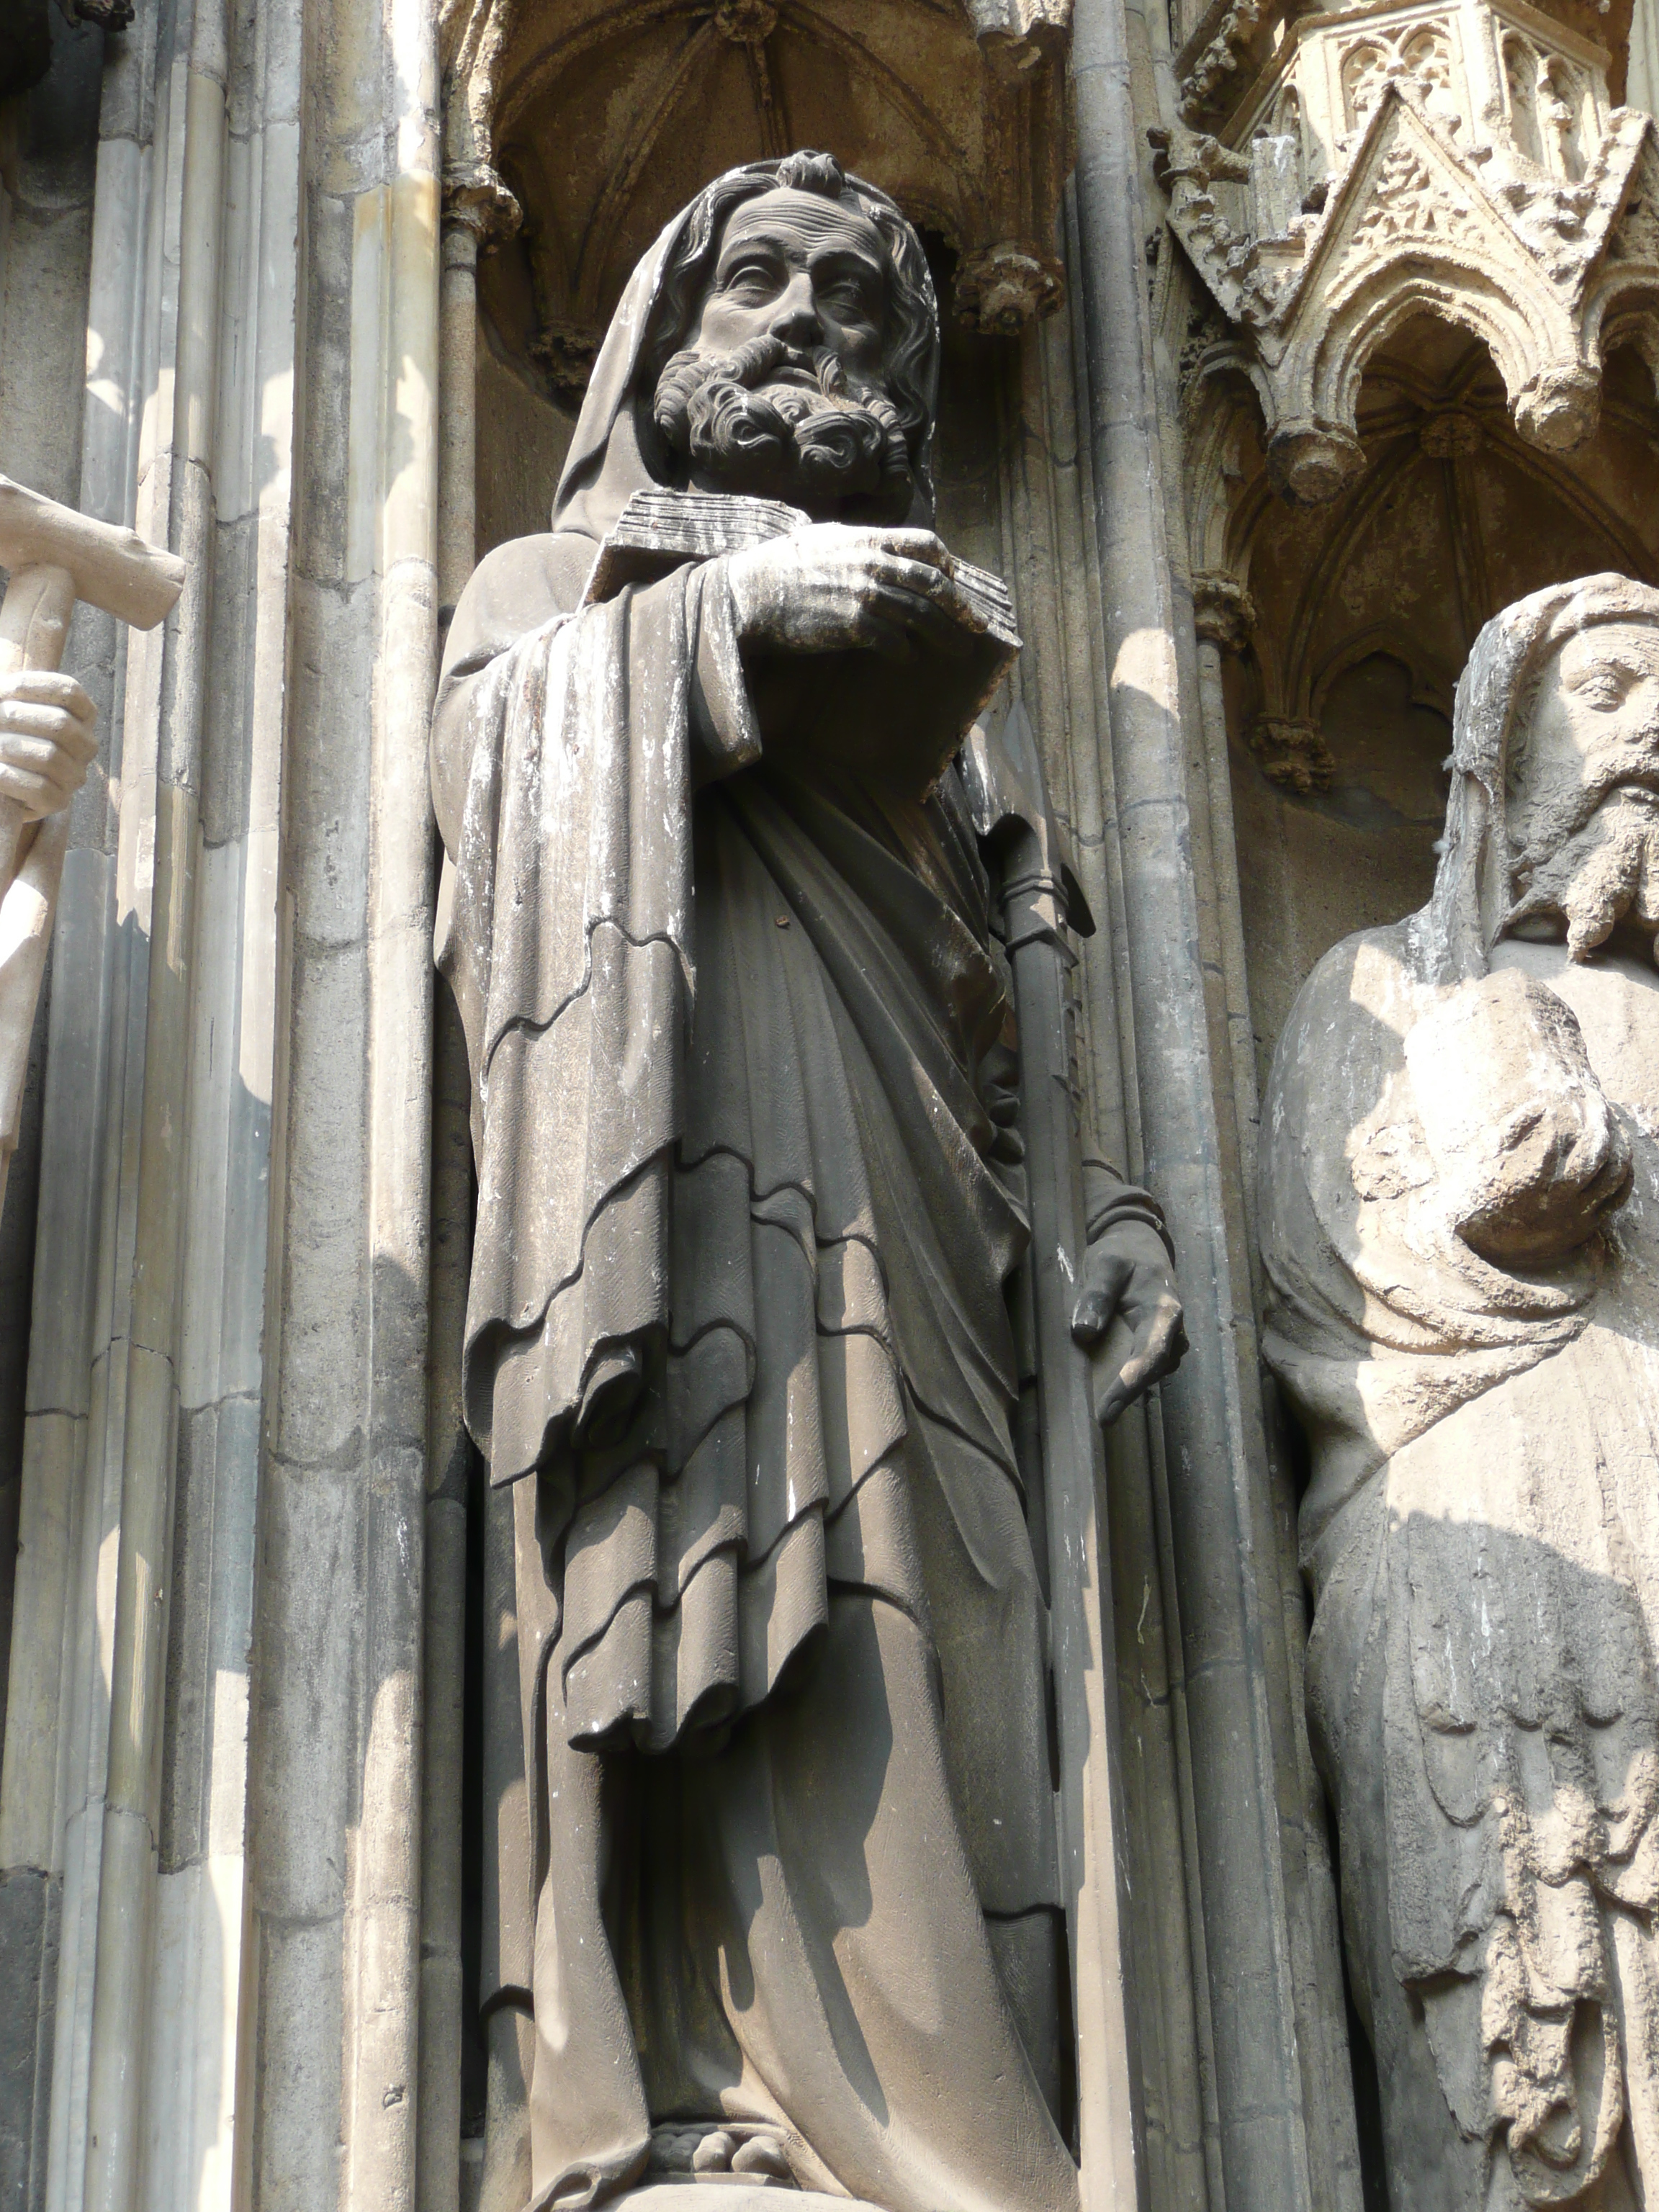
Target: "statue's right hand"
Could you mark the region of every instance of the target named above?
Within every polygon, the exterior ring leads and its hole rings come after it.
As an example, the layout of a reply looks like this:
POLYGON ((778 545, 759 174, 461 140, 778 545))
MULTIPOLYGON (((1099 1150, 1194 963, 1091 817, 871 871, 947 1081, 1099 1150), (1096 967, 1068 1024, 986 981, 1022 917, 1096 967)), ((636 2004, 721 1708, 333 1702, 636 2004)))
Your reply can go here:
POLYGON ((25 668, 0 674, 0 797, 18 805, 26 821, 38 820, 67 807, 82 786, 98 745, 94 702, 76 678, 60 672, 25 668))
POLYGON ((1576 1014, 1540 977, 1504 966, 1455 987, 1409 1030, 1404 1042, 1417 1111, 1438 1173, 1443 1203, 1463 1242, 1496 1266, 1515 1267, 1548 1265, 1587 1240, 1626 1198, 1632 1187, 1632 1155, 1623 1125, 1598 1080, 1576 1014))
POLYGON ((921 642, 956 658, 964 654, 986 623, 950 574, 948 550, 931 531, 904 528, 879 529, 820 523, 723 558, 743 645, 764 650, 822 653, 862 647, 902 660, 921 642))
POLYGON ((1598 1085, 1587 1082, 1565 1096, 1535 1097, 1489 1128, 1456 1204, 1459 1233, 1474 1249, 1495 1264, 1511 1267, 1546 1264, 1586 1241, 1629 1196, 1633 1171, 1629 1144, 1620 1120, 1598 1085))

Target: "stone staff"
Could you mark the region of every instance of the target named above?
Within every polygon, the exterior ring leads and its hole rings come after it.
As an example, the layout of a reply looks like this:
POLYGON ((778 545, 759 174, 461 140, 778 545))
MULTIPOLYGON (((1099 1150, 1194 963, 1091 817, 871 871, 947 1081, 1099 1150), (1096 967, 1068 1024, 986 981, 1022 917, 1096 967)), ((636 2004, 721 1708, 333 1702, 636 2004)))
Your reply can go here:
MULTIPOLYGON (((165 618, 179 599, 185 576, 184 562, 127 529, 90 518, 0 476, 0 562, 11 574, 0 611, 0 676, 22 669, 56 671, 60 665, 76 601, 86 599, 136 629, 150 629, 165 618)), ((0 1206, 19 1131, 27 1058, 67 839, 67 809, 36 825, 15 799, 0 799, 0 1206)))
MULTIPOLYGON (((1127 1865, 1108 1536, 1103 1522, 1104 1454, 1091 1361, 1074 1339, 1074 1317, 1085 1265, 1086 1212, 1067 1006, 1073 953, 1067 929, 1093 930, 1043 794, 1043 777, 1028 717, 1018 702, 1006 715, 996 746, 976 723, 963 750, 963 769, 978 830, 994 869, 1018 1012, 1022 1134, 1030 1200, 1031 1243, 1026 1261, 1039 1388, 1036 1464, 1025 1468, 1033 1539, 1046 1542, 1059 1759, 1058 1801, 1074 2019, 1081 2198, 1084 2212, 1133 2212, 1147 2203, 1144 2114, 1128 1962, 1127 1865)), ((1115 1375, 1138 1347, 1122 1316, 1115 1317, 1096 1365, 1115 1375)))

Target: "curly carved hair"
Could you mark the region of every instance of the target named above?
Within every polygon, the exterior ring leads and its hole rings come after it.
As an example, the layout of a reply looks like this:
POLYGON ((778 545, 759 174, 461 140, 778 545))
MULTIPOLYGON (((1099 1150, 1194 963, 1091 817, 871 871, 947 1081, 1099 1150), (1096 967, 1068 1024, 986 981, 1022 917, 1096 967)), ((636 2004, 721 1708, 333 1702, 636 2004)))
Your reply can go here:
POLYGON ((807 191, 836 201, 872 224, 885 249, 890 277, 888 322, 884 344, 884 380, 918 486, 931 501, 929 454, 937 385, 939 317, 932 279, 915 231, 889 196, 856 177, 848 177, 833 155, 803 149, 776 161, 757 162, 726 173, 708 187, 695 202, 678 246, 665 269, 653 315, 653 334, 641 352, 641 383, 650 392, 680 343, 708 283, 730 214, 742 203, 778 188, 807 191))

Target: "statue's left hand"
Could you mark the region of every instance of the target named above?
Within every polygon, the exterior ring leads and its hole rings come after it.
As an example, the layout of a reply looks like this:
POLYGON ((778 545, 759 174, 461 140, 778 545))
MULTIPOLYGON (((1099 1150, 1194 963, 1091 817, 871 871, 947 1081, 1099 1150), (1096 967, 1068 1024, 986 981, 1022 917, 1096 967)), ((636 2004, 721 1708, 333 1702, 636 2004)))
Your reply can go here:
POLYGON ((76 678, 58 672, 24 669, 0 674, 0 798, 16 802, 26 820, 38 820, 66 807, 82 787, 97 747, 94 705, 76 678))
POLYGON ((916 642, 929 643, 951 659, 967 653, 986 619, 949 574, 949 551, 933 532, 914 528, 876 528, 821 522, 722 557, 742 643, 746 647, 806 654, 867 647, 892 659, 907 659, 916 642))
POLYGON ((1157 1231, 1143 1221, 1122 1220, 1108 1226, 1086 1250, 1081 1290, 1073 1315, 1073 1338, 1092 1354, 1097 1385, 1096 1415, 1103 1426, 1109 1426, 1151 1386, 1173 1372, 1188 1348, 1182 1303, 1167 1251, 1157 1231), (1120 1316, 1132 1334, 1128 1354, 1119 1364, 1107 1348, 1113 1322, 1120 1316))

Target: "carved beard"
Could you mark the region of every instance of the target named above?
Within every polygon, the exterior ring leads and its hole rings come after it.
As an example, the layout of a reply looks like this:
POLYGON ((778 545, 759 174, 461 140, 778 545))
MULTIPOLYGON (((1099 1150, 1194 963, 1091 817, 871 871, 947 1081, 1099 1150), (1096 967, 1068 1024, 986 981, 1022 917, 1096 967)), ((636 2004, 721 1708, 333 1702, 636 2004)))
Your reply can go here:
POLYGON ((669 447, 689 460, 693 473, 732 492, 784 499, 817 514, 851 507, 859 520, 902 522, 908 513, 914 489, 908 448, 896 411, 884 393, 872 386, 850 387, 838 357, 827 347, 805 350, 769 335, 750 340, 734 355, 711 357, 684 350, 669 361, 658 381, 653 416, 669 447), (817 388, 767 381, 784 366, 814 375, 817 388))
MULTIPOLYGON (((1628 916, 1651 929, 1659 927, 1659 796, 1638 787, 1618 787, 1605 798, 1583 825, 1549 850, 1528 849, 1516 857, 1516 880, 1524 887, 1503 925, 1506 933, 1518 922, 1534 916, 1565 919, 1571 957, 1582 963, 1628 916)), ((1659 963, 1658 939, 1653 951, 1659 963)))

